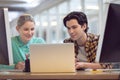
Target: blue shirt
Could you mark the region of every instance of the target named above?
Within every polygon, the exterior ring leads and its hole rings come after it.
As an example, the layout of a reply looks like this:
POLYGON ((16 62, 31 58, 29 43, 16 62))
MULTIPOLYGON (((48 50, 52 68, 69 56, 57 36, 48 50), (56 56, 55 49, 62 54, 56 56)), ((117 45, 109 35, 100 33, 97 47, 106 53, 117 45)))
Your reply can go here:
MULTIPOLYGON (((12 41, 12 45, 13 57, 13 63, 16 64, 19 62, 21 62, 25 61, 26 57, 26 54, 29 54, 29 48, 30 44, 42 43, 41 44, 45 43, 45 42, 42 38, 38 38, 34 37, 27 43, 25 44, 21 41, 20 36, 16 36, 11 38, 13 39, 10 41, 12 41)), ((4 68, 7 69, 5 68, 10 69, 14 69, 15 65, 9 65, 11 66, 5 65, 0 65, 0 69, 4 68)))

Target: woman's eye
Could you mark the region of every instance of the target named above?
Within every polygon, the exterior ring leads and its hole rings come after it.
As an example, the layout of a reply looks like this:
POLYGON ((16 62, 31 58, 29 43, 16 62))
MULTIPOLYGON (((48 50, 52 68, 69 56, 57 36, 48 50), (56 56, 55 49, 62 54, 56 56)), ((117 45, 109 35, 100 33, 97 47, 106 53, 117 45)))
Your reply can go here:
POLYGON ((26 31, 29 29, 24 29, 26 31))

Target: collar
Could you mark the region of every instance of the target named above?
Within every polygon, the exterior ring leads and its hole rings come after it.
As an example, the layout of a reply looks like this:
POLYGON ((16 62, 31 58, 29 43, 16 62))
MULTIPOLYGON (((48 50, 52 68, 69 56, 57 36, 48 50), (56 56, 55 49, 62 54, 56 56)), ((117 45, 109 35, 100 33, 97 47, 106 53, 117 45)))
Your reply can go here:
POLYGON ((26 43, 24 43, 21 39, 19 35, 17 38, 17 42, 20 47, 24 46, 28 46, 29 48, 29 44, 31 43, 31 40, 26 43))

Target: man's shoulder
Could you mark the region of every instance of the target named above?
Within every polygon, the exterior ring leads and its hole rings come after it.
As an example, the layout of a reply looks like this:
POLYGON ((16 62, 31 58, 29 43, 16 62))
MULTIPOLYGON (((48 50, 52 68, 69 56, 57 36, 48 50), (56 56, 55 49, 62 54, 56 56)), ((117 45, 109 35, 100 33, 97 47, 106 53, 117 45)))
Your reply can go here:
POLYGON ((71 38, 67 38, 62 42, 67 43, 69 43, 72 42, 70 43, 74 42, 71 38))
POLYGON ((95 40, 99 40, 99 36, 101 35, 91 34, 93 33, 87 33, 87 37, 90 39, 95 40))

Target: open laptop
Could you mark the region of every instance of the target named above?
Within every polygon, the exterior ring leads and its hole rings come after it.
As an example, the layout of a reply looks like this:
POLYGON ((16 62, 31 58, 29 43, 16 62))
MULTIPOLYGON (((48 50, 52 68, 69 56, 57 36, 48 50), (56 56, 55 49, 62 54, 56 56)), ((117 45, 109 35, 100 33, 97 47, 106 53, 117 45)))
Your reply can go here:
POLYGON ((67 72, 65 73, 70 72, 75 72, 75 57, 74 48, 74 44, 70 43, 60 43, 56 44, 34 44, 30 45, 30 72, 67 72))

